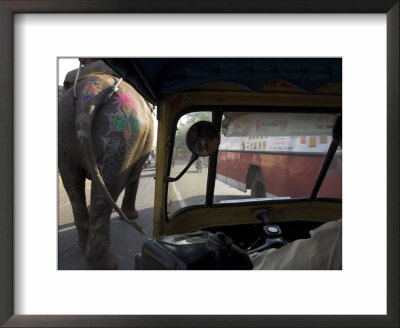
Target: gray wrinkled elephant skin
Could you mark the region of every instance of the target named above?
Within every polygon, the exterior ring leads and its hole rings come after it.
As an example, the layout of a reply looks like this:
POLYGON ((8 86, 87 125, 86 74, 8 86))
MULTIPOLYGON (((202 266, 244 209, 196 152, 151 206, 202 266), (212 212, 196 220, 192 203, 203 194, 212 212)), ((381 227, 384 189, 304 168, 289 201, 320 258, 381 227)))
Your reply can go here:
POLYGON ((147 233, 131 219, 139 217, 135 207, 135 201, 141 170, 146 159, 152 150, 153 138, 153 117, 146 101, 129 85, 123 81, 114 89, 119 79, 107 74, 93 74, 79 81, 76 87, 76 102, 72 87, 59 99, 58 118, 58 164, 61 177, 72 206, 80 246, 86 250, 87 269, 117 269, 118 260, 110 249, 110 217, 113 208, 119 213, 120 217, 145 235, 147 233), (85 178, 92 178, 91 200, 88 208, 85 199, 85 178), (122 204, 122 210, 114 203, 124 188, 125 192, 122 204))

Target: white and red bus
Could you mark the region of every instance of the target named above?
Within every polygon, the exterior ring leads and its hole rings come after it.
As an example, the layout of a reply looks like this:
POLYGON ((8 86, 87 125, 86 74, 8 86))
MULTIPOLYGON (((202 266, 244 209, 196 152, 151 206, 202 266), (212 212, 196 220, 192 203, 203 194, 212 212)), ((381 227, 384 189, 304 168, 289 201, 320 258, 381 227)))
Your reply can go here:
MULTIPOLYGON (((304 198, 310 196, 332 140, 332 129, 338 114, 264 113, 227 113, 222 125, 221 142, 218 153, 217 174, 216 179, 245 193, 250 194, 251 198, 304 198)), ((340 148, 336 153, 318 193, 318 197, 342 198, 342 172, 341 167, 342 157, 340 148)))

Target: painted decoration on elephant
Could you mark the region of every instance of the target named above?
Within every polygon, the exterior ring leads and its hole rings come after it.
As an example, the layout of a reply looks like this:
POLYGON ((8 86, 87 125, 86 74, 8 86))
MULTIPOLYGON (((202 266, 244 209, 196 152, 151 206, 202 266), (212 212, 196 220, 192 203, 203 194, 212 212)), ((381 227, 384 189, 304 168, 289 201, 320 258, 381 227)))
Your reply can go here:
POLYGON ((88 137, 88 134, 85 128, 84 129, 84 124, 88 124, 90 123, 88 114, 86 113, 78 113, 76 117, 76 123, 79 127, 77 134, 79 140, 83 137, 88 137))
POLYGON ((99 90, 96 84, 97 84, 97 81, 89 81, 91 82, 87 82, 82 92, 82 98, 84 103, 85 103, 90 100, 93 95, 97 95, 99 91, 99 90))
MULTIPOLYGON (((85 124, 89 125, 90 123, 89 115, 85 111, 85 106, 84 106, 81 113, 78 113, 76 117, 76 122, 74 122, 78 125, 77 136, 80 141, 82 137, 88 137, 88 131, 84 128, 85 124)), ((93 96, 99 94, 98 81, 96 80, 92 81, 87 82, 82 91, 82 97, 83 105, 85 105, 93 96)))
POLYGON ((110 125, 108 133, 109 134, 114 131, 123 132, 127 139, 132 133, 136 135, 138 134, 140 127, 138 119, 136 118, 134 114, 136 111, 136 103, 132 95, 123 92, 119 92, 114 98, 117 109, 116 113, 111 114, 107 113, 106 114, 110 122, 110 125))
POLYGON ((104 160, 105 160, 109 158, 120 158, 122 154, 121 155, 124 145, 125 144, 121 143, 119 139, 115 137, 102 137, 102 140, 104 144, 104 153, 105 151, 104 160))
POLYGON ((103 180, 107 183, 112 183, 117 175, 119 174, 121 167, 121 161, 113 160, 111 158, 107 158, 109 159, 104 160, 102 164, 100 165, 99 166, 103 180))
POLYGON ((124 138, 127 139, 132 135, 137 135, 140 129, 140 125, 138 120, 135 115, 137 109, 137 105, 133 95, 129 94, 130 93, 118 92, 113 99, 113 104, 116 105, 116 109, 114 113, 105 113, 109 121, 109 128, 107 133, 102 138, 104 149, 104 156, 101 171, 104 181, 112 181, 113 177, 112 175, 119 170, 117 163, 119 158, 123 157, 123 152, 126 145, 124 138), (111 134, 115 132, 123 133, 124 139, 119 135, 111 134))
POLYGON ((104 196, 102 195, 96 195, 95 198, 95 205, 101 205, 101 206, 106 204, 106 201, 104 196))

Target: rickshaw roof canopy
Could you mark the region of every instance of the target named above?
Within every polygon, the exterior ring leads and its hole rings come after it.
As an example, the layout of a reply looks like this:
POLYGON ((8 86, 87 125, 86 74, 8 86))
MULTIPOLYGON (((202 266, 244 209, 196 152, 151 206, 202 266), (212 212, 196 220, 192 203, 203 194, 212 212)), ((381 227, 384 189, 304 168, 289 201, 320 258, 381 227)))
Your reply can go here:
POLYGON ((228 82, 236 84, 255 92, 259 91, 264 84, 272 80, 282 80, 308 93, 312 93, 327 83, 342 81, 342 58, 102 58, 102 60, 136 88, 140 94, 150 102, 155 104, 159 94, 183 91, 212 82, 228 82))

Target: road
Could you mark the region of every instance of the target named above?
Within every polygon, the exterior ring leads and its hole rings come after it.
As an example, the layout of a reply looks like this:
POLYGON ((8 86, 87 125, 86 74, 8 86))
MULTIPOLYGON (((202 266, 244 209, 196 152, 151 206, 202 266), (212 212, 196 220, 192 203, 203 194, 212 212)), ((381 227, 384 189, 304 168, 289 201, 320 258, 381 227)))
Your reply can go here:
MULTIPOLYGON (((155 167, 154 163, 149 168, 143 169, 141 176, 136 203, 136 207, 139 212, 137 223, 143 227, 148 233, 147 237, 141 235, 133 228, 119 219, 119 215, 113 210, 111 217, 111 249, 117 256, 119 260, 118 270, 134 270, 134 256, 141 251, 141 245, 147 240, 152 238, 153 222, 154 186, 155 167)), ((80 249, 73 219, 72 209, 60 177, 59 178, 59 210, 58 241, 58 269, 63 270, 85 270, 84 252, 80 249)), ((193 165, 179 181, 170 184, 168 195, 168 212, 172 213, 181 208, 193 205, 201 205, 205 204, 206 185, 208 169, 205 164, 201 173, 197 173, 193 165)), ((248 198, 250 191, 244 193, 217 180, 215 187, 215 193, 217 201, 228 199, 248 198)), ((187 161, 178 161, 171 171, 172 176, 178 175, 186 165, 187 161)), ((87 204, 89 204, 91 181, 86 180, 86 189, 87 204)), ((123 193, 118 197, 117 204, 121 207, 123 193)))
MULTIPOLYGON (((119 262, 118 270, 130 270, 134 269, 134 257, 136 253, 141 252, 141 244, 152 237, 153 223, 154 185, 155 166, 154 168, 154 161, 151 167, 143 169, 139 185, 136 207, 139 212, 139 217, 136 222, 142 226, 149 234, 147 237, 141 235, 135 229, 119 219, 119 215, 113 210, 111 217, 111 248, 118 258, 119 262)), ((85 270, 85 263, 84 252, 79 248, 76 229, 73 221, 72 208, 60 178, 59 176, 59 214, 58 237, 58 270, 85 270)), ((87 179, 86 188, 87 204, 89 204, 91 182, 87 179)), ((123 196, 123 192, 118 199, 117 204, 121 206, 123 196)))
MULTIPOLYGON (((208 170, 208 166, 204 164, 201 172, 197 172, 194 163, 183 176, 178 181, 171 183, 168 192, 168 212, 172 213, 186 206, 201 205, 205 204, 205 199, 207 183, 208 170)), ((222 201, 243 199, 247 199, 251 197, 250 189, 245 193, 218 180, 215 181, 214 200, 215 203, 222 201)), ((186 167, 187 161, 177 160, 175 165, 171 170, 171 176, 175 177, 186 167)))

